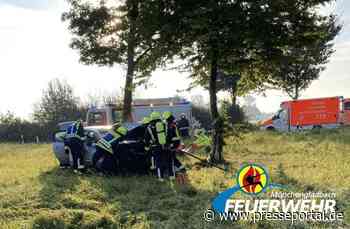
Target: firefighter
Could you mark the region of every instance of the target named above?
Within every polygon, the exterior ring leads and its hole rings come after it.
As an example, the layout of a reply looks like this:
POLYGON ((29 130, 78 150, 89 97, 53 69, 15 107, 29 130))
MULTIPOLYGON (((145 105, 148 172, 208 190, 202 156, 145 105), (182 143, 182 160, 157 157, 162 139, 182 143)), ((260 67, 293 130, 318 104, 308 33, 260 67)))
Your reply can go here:
POLYGON ((181 137, 185 138, 189 137, 189 133, 190 125, 189 120, 187 119, 185 114, 183 114, 185 113, 181 114, 181 117, 179 121, 178 119, 177 125, 179 129, 181 137))
POLYGON ((167 111, 163 113, 163 119, 167 125, 167 136, 168 142, 172 143, 171 144, 171 148, 174 149, 175 149, 180 145, 181 141, 178 129, 175 122, 175 118, 171 112, 169 111, 167 111))
POLYGON ((166 127, 167 133, 167 140, 170 144, 169 152, 171 156, 171 162, 172 164, 170 168, 173 170, 168 173, 172 175, 172 177, 176 175, 176 179, 178 183, 182 184, 186 182, 186 170, 184 166, 182 164, 176 157, 176 151, 181 144, 181 140, 180 135, 178 129, 176 125, 175 118, 171 112, 167 111, 163 113, 163 118, 166 124, 167 128, 166 127))
POLYGON ((165 151, 169 144, 168 145, 166 134, 166 127, 165 123, 161 120, 161 116, 159 112, 152 112, 150 116, 151 120, 147 127, 147 131, 145 137, 145 142, 150 148, 152 164, 154 164, 156 169, 156 173, 160 181, 164 181, 165 174, 168 170, 169 165, 168 160, 169 162, 169 156, 165 151))
POLYGON ((146 153, 146 154, 150 155, 151 164, 150 168, 151 170, 155 170, 155 166, 154 157, 152 155, 150 148, 150 142, 147 142, 148 128, 149 124, 150 126, 151 118, 149 117, 144 117, 142 121, 142 127, 143 127, 145 131, 144 133, 144 137, 142 141, 144 145, 144 149, 146 153))
POLYGON ((64 138, 65 148, 66 149, 71 152, 71 154, 73 161, 73 167, 75 174, 79 171, 83 171, 85 169, 84 162, 84 152, 85 154, 84 142, 85 138, 84 133, 84 129, 83 124, 81 120, 77 120, 79 121, 74 122, 66 128, 66 133, 64 138))
POLYGON ((99 140, 96 145, 96 152, 93 158, 93 164, 95 168, 99 171, 107 173, 117 173, 120 166, 119 164, 120 156, 118 150, 119 143, 121 142, 126 135, 128 131, 125 127, 121 126, 118 124, 113 124, 112 129, 99 140))
POLYGON ((172 114, 171 112, 167 111, 165 112, 164 112, 162 116, 166 126, 166 141, 168 144, 165 150, 165 152, 168 156, 168 161, 167 159, 168 165, 168 174, 170 179, 175 179, 175 164, 174 166, 175 160, 175 152, 178 146, 180 145, 181 141, 175 122, 174 123, 175 118, 172 114))
MULTIPOLYGON (((60 131, 54 135, 54 140, 57 141, 61 142, 65 142, 66 132, 67 131, 60 131)), ((59 165, 61 169, 65 169, 70 167, 70 164, 69 159, 66 160, 62 158, 62 154, 61 157, 58 157, 60 165, 59 165)), ((64 154, 65 154, 69 155, 69 151, 68 146, 64 146, 64 154)))

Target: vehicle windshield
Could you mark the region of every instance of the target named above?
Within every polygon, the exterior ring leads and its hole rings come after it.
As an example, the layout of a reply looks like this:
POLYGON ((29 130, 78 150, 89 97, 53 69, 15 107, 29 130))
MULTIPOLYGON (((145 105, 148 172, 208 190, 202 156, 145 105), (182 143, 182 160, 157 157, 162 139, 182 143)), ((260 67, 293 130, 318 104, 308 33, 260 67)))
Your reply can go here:
POLYGON ((283 113, 283 110, 281 109, 273 116, 272 120, 273 119, 274 120, 279 118, 282 111, 283 113))

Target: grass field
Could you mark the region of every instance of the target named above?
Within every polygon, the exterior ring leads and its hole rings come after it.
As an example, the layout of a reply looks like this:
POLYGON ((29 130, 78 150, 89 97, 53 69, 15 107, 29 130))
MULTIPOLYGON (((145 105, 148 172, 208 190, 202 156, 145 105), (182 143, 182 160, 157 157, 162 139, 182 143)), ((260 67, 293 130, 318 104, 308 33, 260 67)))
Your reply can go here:
POLYGON ((283 134, 262 132, 246 133, 239 142, 229 138, 225 147, 225 157, 232 172, 224 173, 214 168, 200 167, 195 160, 183 158, 187 166, 190 183, 188 187, 179 187, 169 182, 161 183, 151 177, 105 177, 91 174, 87 175, 75 175, 69 170, 60 170, 49 145, 28 145, 0 144, 0 228, 162 228, 338 228, 350 228, 350 130, 340 129, 318 133, 283 134), (268 169, 273 182, 287 185, 293 191, 329 191, 337 193, 337 202, 339 210, 345 212, 346 222, 335 224, 296 224, 272 222, 262 222, 255 224, 244 222, 222 223, 218 221, 207 223, 202 218, 203 212, 210 206, 213 199, 217 194, 234 184, 233 174, 243 162, 263 163, 268 169))

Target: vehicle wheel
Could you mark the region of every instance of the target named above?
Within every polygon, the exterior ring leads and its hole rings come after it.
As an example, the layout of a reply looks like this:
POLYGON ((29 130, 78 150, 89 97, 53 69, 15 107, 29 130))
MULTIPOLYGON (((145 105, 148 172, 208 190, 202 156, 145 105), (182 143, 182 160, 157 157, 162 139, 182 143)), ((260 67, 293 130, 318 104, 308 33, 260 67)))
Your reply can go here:
POLYGON ((322 128, 322 126, 320 125, 317 125, 313 126, 313 128, 314 129, 318 130, 322 128))
POLYGON ((268 126, 266 130, 271 131, 275 131, 275 128, 271 126, 269 126, 269 128, 268 126))

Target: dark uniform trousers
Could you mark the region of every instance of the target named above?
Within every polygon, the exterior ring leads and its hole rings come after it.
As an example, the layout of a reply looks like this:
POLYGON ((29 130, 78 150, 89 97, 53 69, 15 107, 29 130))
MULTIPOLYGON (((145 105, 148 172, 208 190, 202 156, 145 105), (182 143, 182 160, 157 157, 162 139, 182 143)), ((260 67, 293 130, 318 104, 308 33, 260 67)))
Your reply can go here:
POLYGON ((170 178, 171 177, 175 176, 173 167, 174 163, 171 150, 165 149, 161 146, 153 146, 152 148, 151 146, 152 157, 153 155, 156 171, 156 175, 160 178, 164 178, 167 174, 170 178))
POLYGON ((70 148, 73 159, 73 169, 78 169, 78 162, 80 165, 84 165, 84 151, 85 153, 84 145, 83 141, 81 139, 74 137, 73 137, 65 140, 65 145, 66 145, 70 148))
POLYGON ((96 147, 96 152, 93 157, 93 165, 97 171, 102 172, 106 174, 117 174, 118 172, 118 166, 117 161, 114 155, 111 155, 110 152, 107 151, 97 146, 96 147))

